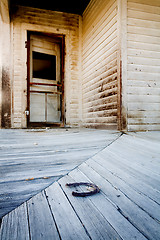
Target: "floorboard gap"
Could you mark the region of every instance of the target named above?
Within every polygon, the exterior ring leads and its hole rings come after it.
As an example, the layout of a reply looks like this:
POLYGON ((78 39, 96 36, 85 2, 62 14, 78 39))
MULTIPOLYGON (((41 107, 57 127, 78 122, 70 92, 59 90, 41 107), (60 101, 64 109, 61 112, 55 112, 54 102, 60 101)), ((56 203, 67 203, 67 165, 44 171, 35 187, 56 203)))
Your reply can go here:
POLYGON ((48 199, 48 197, 45 190, 44 189, 44 194, 46 198, 50 211, 54 222, 59 236, 60 240, 62 240, 58 227, 53 213, 49 202, 48 199))
MULTIPOLYGON (((72 204, 69 199, 67 195, 63 189, 63 188, 59 182, 58 183, 59 185, 67 199, 71 206, 76 215, 84 228, 87 235, 90 239, 92 239, 85 226, 80 218, 72 204)), ((68 175, 68 174, 67 173, 67 175, 68 175)))

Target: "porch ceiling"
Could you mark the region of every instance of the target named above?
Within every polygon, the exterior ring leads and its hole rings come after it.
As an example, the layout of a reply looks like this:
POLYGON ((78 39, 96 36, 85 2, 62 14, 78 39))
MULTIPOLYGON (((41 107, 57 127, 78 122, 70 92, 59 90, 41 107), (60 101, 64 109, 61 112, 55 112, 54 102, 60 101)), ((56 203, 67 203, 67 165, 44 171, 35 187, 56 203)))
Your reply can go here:
POLYGON ((90 1, 91 0, 66 0, 68 1, 60 0, 56 1, 54 0, 50 1, 52 0, 38 1, 40 0, 10 0, 11 4, 11 7, 15 4, 23 6, 28 6, 42 9, 46 9, 56 11, 66 12, 71 13, 79 14, 81 15, 87 6, 90 1))

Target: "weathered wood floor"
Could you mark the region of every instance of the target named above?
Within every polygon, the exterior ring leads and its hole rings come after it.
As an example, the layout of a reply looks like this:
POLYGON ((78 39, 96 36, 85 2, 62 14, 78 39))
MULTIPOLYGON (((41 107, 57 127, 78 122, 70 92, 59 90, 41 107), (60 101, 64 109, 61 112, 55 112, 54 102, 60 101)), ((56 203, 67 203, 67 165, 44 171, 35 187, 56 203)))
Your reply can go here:
POLYGON ((145 239, 160 240, 160 133, 153 132, 148 135, 146 134, 136 134, 122 135, 114 142, 82 164, 41 192, 4 217, 2 221, 0 236, 1 240, 44 239, 93 239, 97 240, 102 239, 124 239, 128 240, 135 239, 141 240, 145 239), (99 194, 84 198, 76 197, 72 196, 72 189, 65 186, 66 183, 75 182, 91 182, 97 184, 101 190, 99 194))
POLYGON ((89 129, 33 129, 21 130, 1 129, 0 132, 0 218, 36 194, 67 173, 102 149, 116 139, 120 134, 115 131, 111 131, 101 130, 101 131, 89 129))

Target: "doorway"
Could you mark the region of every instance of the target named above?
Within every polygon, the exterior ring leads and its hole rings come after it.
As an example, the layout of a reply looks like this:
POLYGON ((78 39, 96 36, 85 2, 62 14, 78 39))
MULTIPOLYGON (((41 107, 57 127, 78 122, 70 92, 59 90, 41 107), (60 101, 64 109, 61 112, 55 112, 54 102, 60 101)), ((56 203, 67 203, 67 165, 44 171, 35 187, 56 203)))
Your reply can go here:
POLYGON ((63 92, 62 69, 62 38, 54 37, 32 33, 33 34, 29 34, 28 66, 29 69, 28 74, 28 114, 28 126, 38 126, 55 125, 61 126, 64 124, 63 117, 63 92))

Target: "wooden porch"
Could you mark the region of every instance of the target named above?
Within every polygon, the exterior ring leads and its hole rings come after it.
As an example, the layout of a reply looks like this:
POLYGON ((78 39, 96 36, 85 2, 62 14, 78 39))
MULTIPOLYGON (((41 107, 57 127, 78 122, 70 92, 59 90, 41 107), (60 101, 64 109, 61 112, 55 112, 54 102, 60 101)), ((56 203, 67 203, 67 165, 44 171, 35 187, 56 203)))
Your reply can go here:
MULTIPOLYGON (((96 131, 94 137, 100 140, 100 134, 106 134, 105 149, 102 145, 97 151, 91 154, 88 160, 83 159, 81 164, 66 175, 58 179, 51 185, 33 197, 5 216, 2 220, 0 235, 0 240, 44 239, 93 239, 97 240, 102 239, 124 239, 128 240, 133 239, 149 239, 158 240, 160 235, 160 137, 160 132, 147 132, 123 134, 104 131, 96 131), (66 187, 66 183, 71 183, 74 182, 92 182, 99 186, 100 193, 84 198, 76 197, 72 196, 72 188, 66 187), (110 140, 107 143, 107 135, 110 140), (113 137, 115 138, 109 138, 109 134, 113 137)), ((73 154, 73 159, 78 157, 79 152, 73 154)), ((87 129, 83 139, 87 141, 87 136, 86 139, 87 129)))

